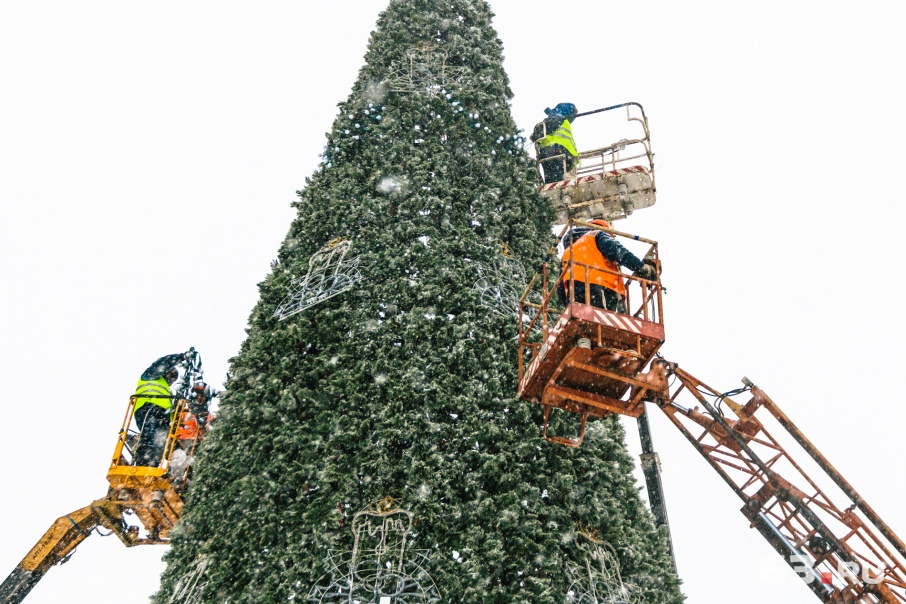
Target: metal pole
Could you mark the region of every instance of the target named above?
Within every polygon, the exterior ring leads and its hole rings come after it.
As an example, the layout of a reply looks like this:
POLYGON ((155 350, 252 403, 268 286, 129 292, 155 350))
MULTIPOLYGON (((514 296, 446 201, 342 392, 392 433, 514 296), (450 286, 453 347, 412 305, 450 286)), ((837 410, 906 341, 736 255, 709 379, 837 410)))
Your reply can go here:
POLYGON ((660 463, 658 455, 653 448, 653 442, 648 421, 646 409, 637 419, 641 443, 643 452, 640 457, 651 509, 656 521, 657 525, 665 528, 669 552, 674 571, 678 574, 663 489, 660 472, 660 463))
POLYGON ((603 108, 585 112, 576 114, 574 118, 575 119, 586 116, 608 111, 619 108, 624 107, 631 106, 635 106, 639 108, 644 118, 645 116, 644 110, 640 104, 636 102, 627 102, 603 108))

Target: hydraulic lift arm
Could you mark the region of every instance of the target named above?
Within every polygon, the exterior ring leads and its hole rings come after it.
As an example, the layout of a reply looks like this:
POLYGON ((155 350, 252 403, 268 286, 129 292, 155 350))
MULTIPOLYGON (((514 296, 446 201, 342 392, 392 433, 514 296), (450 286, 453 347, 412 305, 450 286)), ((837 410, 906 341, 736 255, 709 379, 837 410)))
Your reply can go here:
POLYGON ((0 604, 19 604, 53 565, 66 562, 77 546, 97 528, 101 527, 115 534, 126 547, 169 543, 169 534, 180 517, 184 502, 184 495, 191 472, 191 464, 186 461, 206 428, 207 402, 218 394, 202 381, 201 358, 192 347, 187 353, 158 358, 160 373, 177 363, 183 368, 178 395, 173 397, 149 394, 130 397, 107 472, 108 490, 106 495, 87 506, 57 519, 9 576, 0 585, 0 604), (136 463, 136 444, 140 442, 139 435, 131 430, 137 398, 171 398, 172 414, 163 450, 150 466, 136 463), (189 412, 197 414, 196 428, 191 435, 181 434, 184 420, 189 412))
POLYGON ((654 400, 671 421, 743 501, 742 513, 800 576, 823 602, 906 604, 906 546, 891 529, 773 401, 748 379, 743 378, 744 388, 722 394, 672 363, 669 367, 676 379, 668 396, 658 396, 654 400), (743 405, 728 397, 745 394, 751 397, 743 405))
POLYGON ((647 412, 643 412, 637 419, 642 449, 641 460, 641 466, 645 480, 651 510, 657 525, 665 529, 670 556, 676 573, 675 556, 661 477, 660 460, 658 454, 654 451, 652 438, 649 425, 647 412))
POLYGON ((8 577, 0 585, 0 601, 4 604, 19 604, 36 584, 53 565, 66 562, 75 549, 99 524, 99 518, 92 504, 58 518, 8 577))

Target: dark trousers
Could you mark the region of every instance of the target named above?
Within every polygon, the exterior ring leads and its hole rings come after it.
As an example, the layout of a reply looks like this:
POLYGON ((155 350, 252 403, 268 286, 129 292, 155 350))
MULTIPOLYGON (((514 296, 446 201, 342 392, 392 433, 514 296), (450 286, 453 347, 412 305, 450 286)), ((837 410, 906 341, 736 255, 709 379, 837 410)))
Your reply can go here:
POLYGON ((555 159, 550 159, 541 163, 544 179, 544 183, 558 182, 564 180, 565 176, 564 167, 568 170, 572 169, 574 163, 574 159, 566 149, 566 148, 560 145, 554 144, 540 149, 538 153, 538 159, 539 161, 560 155, 566 156, 555 159))
POLYGON ((155 467, 160 465, 169 431, 171 418, 170 411, 152 403, 145 403, 134 415, 136 423, 140 432, 138 444, 135 451, 133 465, 155 467))
MULTIPOLYGON (((588 304, 600 308, 620 313, 627 314, 625 301, 621 295, 614 291, 597 284, 592 284, 588 287, 590 300, 586 299, 586 283, 576 280, 572 282, 575 288, 575 301, 579 303, 588 304)), ((565 282, 561 281, 557 289, 558 296, 561 302, 564 306, 569 303, 568 281, 565 282)))

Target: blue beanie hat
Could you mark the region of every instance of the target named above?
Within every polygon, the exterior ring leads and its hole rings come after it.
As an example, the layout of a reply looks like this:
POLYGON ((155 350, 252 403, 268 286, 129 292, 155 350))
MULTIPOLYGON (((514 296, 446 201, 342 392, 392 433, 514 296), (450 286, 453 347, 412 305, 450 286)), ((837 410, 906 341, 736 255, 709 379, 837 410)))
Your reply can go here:
POLYGON ((561 117, 566 118, 572 117, 579 112, 578 111, 575 105, 571 103, 560 103, 552 110, 546 107, 545 111, 546 115, 551 116, 555 114, 561 117))

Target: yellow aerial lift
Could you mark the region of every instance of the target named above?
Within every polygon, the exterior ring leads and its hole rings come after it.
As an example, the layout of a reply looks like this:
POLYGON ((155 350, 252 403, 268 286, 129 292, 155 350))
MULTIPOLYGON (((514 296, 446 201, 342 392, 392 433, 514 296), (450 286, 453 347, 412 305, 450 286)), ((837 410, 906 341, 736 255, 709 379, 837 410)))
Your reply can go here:
MULTIPOLYGON (((656 405, 742 500, 741 512, 809 586, 823 603, 906 604, 906 546, 770 397, 745 377, 741 388, 721 393, 659 354, 665 339, 660 261, 657 242, 576 219, 618 219, 628 215, 627 197, 613 196, 612 188, 587 188, 573 173, 563 183, 542 184, 542 193, 573 189, 571 199, 558 193, 550 198, 565 224, 559 238, 571 241, 589 229, 606 231, 658 267, 656 279, 619 274, 626 287, 625 313, 593 306, 575 300, 575 280, 588 282, 588 271, 621 272, 577 262, 571 253, 565 262, 555 248, 523 293, 518 307, 518 397, 543 405, 543 436, 557 444, 580 447, 588 420, 614 414, 638 418, 643 446, 642 465, 653 513, 658 524, 667 525, 657 455, 652 451, 645 404, 656 405), (569 426, 579 433, 571 438, 550 433, 569 426), (731 397, 747 395, 748 401, 736 402, 731 397)), ((645 156, 652 158, 643 112, 645 156)), ((642 200, 654 194, 652 162, 650 191, 639 190, 642 200)), ((602 148, 617 151, 619 143, 602 148)))
MULTIPOLYGON (((184 496, 191 470, 190 462, 196 446, 205 431, 202 424, 191 438, 180 440, 180 429, 190 412, 198 413, 199 408, 205 408, 209 398, 216 396, 202 381, 201 358, 193 348, 182 356, 180 381, 175 385, 179 393, 171 397, 173 413, 163 452, 155 466, 135 466, 133 461, 140 434, 134 427, 133 414, 136 396, 130 398, 107 473, 109 488, 105 496, 82 508, 58 518, 0 586, 0 604, 16 604, 21 602, 52 566, 67 562, 77 546, 96 530, 105 529, 116 536, 128 547, 150 544, 165 544, 169 542, 169 532, 179 519, 184 503, 184 496)), ((167 398, 162 396, 142 395, 142 398, 167 398)))

